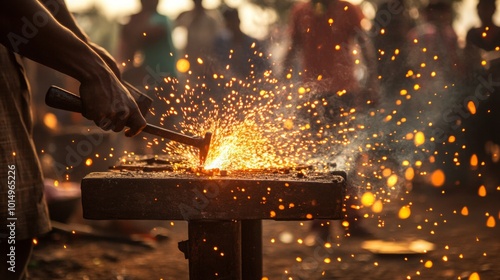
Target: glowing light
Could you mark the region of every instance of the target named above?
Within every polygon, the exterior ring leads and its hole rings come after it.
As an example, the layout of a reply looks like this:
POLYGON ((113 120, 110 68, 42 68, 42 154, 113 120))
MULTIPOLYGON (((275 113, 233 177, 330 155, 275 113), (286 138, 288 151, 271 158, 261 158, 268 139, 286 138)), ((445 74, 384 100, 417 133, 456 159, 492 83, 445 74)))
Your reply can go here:
POLYGON ((199 58, 197 58, 197 63, 201 65, 204 63, 203 59, 199 58))
POLYGON ((46 113, 44 116, 43 121, 44 125, 50 129, 52 129, 52 130, 56 129, 58 125, 58 121, 56 115, 52 113, 46 113))
POLYGON ((473 154, 470 159, 470 165, 473 169, 474 168, 478 166, 478 158, 476 154, 473 154))
POLYGON ((390 168, 386 168, 382 171, 382 175, 385 177, 387 177, 391 175, 392 173, 392 172, 390 168))
POLYGON ((409 181, 413 180, 415 173, 413 168, 411 167, 410 167, 406 169, 405 174, 405 179, 409 181))
POLYGON ((387 180, 387 186, 389 187, 393 187, 397 184, 398 180, 398 176, 395 174, 391 175, 387 180))
POLYGON ((461 209, 461 215, 466 216, 470 215, 469 214, 468 208, 465 206, 461 209))
POLYGON ((376 199, 373 193, 369 192, 365 192, 362 196, 361 199, 361 203, 365 206, 367 207, 372 206, 376 199))
POLYGON ((93 162, 91 158, 88 158, 85 163, 86 166, 91 166, 93 162))
POLYGON ((372 212, 377 213, 381 213, 383 209, 383 204, 381 200, 376 200, 378 201, 375 201, 371 208, 372 212))
POLYGON ((469 111, 472 115, 476 114, 476 107, 473 101, 468 101, 467 106, 467 107, 469 111))
POLYGON ((487 193, 487 191, 484 185, 481 185, 478 190, 478 195, 481 197, 486 197, 487 193))
POLYGON ((270 211, 270 218, 272 218, 276 217, 276 212, 274 211, 270 211))
POLYGON ((288 119, 284 121, 284 128, 288 130, 292 130, 294 128, 294 124, 293 120, 288 119))
POLYGON ((431 184, 435 187, 440 187, 444 185, 446 177, 444 172, 440 169, 436 169, 431 175, 431 184))
POLYGON ((468 279, 471 280, 480 280, 480 277, 478 273, 477 272, 473 272, 469 277, 468 279))
POLYGON ((406 219, 410 217, 411 215, 411 211, 409 207, 408 206, 404 206, 402 207, 401 207, 398 213, 398 217, 401 219, 406 219))
POLYGON ((190 62, 186 59, 182 58, 177 61, 176 66, 177 70, 181 73, 185 73, 189 71, 190 67, 190 62))
POLYGON ((494 217, 492 216, 491 216, 487 219, 486 226, 490 228, 494 228, 496 226, 496 222, 494 217))
POLYGON ((432 268, 433 264, 434 263, 430 260, 429 260, 425 262, 424 267, 427 268, 432 268))
POLYGON ((416 147, 417 145, 417 147, 425 143, 425 136, 423 132, 417 132, 414 137, 414 143, 416 147))

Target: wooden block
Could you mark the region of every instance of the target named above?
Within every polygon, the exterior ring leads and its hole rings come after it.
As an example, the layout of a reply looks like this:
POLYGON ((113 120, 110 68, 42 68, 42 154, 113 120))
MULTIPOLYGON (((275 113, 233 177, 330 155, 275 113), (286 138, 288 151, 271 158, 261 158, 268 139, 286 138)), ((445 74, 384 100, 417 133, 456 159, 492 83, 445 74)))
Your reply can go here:
POLYGON ((346 182, 344 177, 325 173, 303 176, 291 174, 267 174, 249 173, 237 175, 233 174, 222 177, 170 172, 100 172, 87 175, 82 181, 82 198, 84 217, 88 219, 127 219, 150 220, 244 220, 261 219, 284 220, 340 219, 345 194, 346 182))

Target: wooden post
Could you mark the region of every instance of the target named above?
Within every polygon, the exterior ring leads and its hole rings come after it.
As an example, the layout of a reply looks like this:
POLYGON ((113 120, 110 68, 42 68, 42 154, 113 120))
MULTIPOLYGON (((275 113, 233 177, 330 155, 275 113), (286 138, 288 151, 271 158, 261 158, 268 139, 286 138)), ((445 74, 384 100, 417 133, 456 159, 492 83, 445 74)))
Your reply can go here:
POLYGON ((188 243, 189 275, 189 280, 227 279, 240 280, 242 276, 241 251, 241 221, 216 221, 194 220, 188 222, 188 234, 189 238, 188 243))
POLYGON ((262 279, 263 274, 262 265, 263 267, 262 252, 262 220, 242 220, 241 231, 242 249, 242 266, 243 280, 258 280, 262 279))

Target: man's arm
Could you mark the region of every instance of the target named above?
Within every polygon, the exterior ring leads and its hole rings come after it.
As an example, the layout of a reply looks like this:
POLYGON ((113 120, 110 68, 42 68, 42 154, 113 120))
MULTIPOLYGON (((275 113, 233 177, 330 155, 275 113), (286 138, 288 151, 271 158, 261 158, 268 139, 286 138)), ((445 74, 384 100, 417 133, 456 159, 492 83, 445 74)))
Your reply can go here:
POLYGON ((121 80, 121 74, 118 66, 116 62, 112 56, 103 48, 93 43, 88 36, 77 24, 75 19, 67 7, 64 0, 37 0, 42 3, 45 7, 60 24, 67 28, 72 32, 80 39, 90 46, 106 63, 111 69, 116 76, 121 80))
MULTIPOLYGON (((126 125, 130 127, 127 135, 134 135, 141 131, 145 125, 145 121, 139 111, 135 102, 129 93, 106 63, 88 44, 69 29, 61 25, 51 14, 48 10, 37 1, 31 0, 6 1, 0 13, 0 42, 11 50, 40 63, 73 77, 81 82, 80 93, 84 108, 84 116, 92 120, 103 129, 112 129, 120 132, 126 125)), ((60 5, 60 13, 64 11, 60 5)))

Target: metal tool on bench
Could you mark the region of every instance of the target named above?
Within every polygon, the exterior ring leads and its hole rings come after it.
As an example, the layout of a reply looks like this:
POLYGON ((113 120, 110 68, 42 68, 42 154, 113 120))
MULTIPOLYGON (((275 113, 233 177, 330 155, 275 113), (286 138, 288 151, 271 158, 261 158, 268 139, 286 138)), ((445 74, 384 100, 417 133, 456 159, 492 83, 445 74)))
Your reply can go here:
MULTIPOLYGON (((195 147, 199 149, 199 154, 200 164, 203 165, 206 159, 209 150, 212 134, 209 132, 205 133, 204 137, 192 137, 173 131, 156 126, 148 123, 142 131, 157 136, 175 141, 184 144, 195 147)), ((79 96, 56 86, 51 86, 48 91, 45 100, 47 105, 54 108, 69 111, 82 113, 82 102, 79 96)), ((145 115, 148 109, 143 106, 143 108, 140 108, 142 114, 145 115)), ((150 98, 143 95, 141 95, 136 98, 150 98)))

